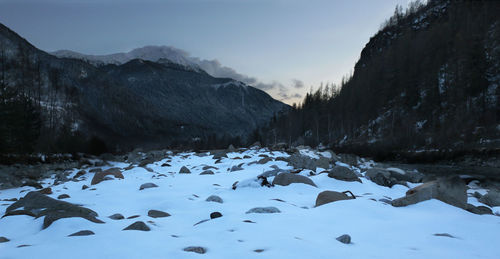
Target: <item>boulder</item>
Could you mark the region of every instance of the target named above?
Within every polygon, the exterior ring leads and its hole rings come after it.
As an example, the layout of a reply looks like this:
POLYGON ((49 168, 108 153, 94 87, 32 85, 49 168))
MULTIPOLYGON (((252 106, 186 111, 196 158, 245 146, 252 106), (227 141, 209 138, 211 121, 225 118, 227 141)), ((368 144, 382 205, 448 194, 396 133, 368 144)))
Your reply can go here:
POLYGON ((320 193, 319 193, 316 200, 315 207, 316 207, 329 203, 338 201, 345 200, 355 199, 355 196, 349 191, 342 192, 330 191, 324 191, 320 193), (347 193, 351 193, 351 196, 348 196, 347 193))
POLYGON ((64 199, 69 198, 71 197, 67 194, 62 194, 57 197, 59 199, 64 199))
POLYGON ((36 217, 36 218, 44 216, 43 229, 47 228, 55 221, 62 218, 79 217, 83 218, 95 223, 105 223, 95 217, 99 215, 92 210, 77 205, 62 201, 57 200, 37 192, 29 192, 24 198, 12 204, 7 208, 4 216, 19 215, 27 215, 36 217))
POLYGON ((134 230, 145 231, 149 231, 151 230, 144 222, 140 221, 137 221, 132 224, 122 230, 134 230))
POLYGON ((221 159, 225 157, 227 158, 227 154, 226 150, 212 150, 211 152, 210 150, 210 155, 212 155, 215 160, 221 159))
POLYGON ((96 234, 92 231, 88 230, 81 230, 83 231, 79 231, 69 235, 69 237, 76 236, 85 236, 94 235, 96 234))
POLYGON ((116 220, 120 220, 124 219, 124 216, 123 215, 119 213, 116 213, 108 217, 111 219, 116 220))
POLYGON ((121 168, 110 168, 106 170, 97 172, 94 175, 94 176, 91 181, 91 185, 94 185, 99 183, 105 180, 105 177, 111 175, 115 177, 116 178, 124 179, 124 177, 120 169, 121 168))
POLYGON ((159 218, 172 216, 169 213, 157 210, 149 210, 148 212, 148 216, 154 218, 159 218))
POLYGON ((407 191, 405 197, 399 198, 392 201, 392 205, 396 207, 405 206, 418 203, 419 202, 432 199, 437 199, 448 204, 465 209, 467 208, 467 187, 463 181, 457 176, 453 176, 451 177, 444 177, 437 180, 425 183, 407 191))
POLYGON ((212 195, 210 196, 205 200, 208 202, 212 202, 223 203, 223 199, 220 197, 216 195, 212 195))
POLYGON ((210 170, 211 169, 218 170, 218 168, 213 166, 203 166, 202 170, 210 170))
POLYGON ((424 180, 424 176, 423 174, 418 172, 419 171, 405 171, 401 169, 397 168, 388 168, 385 170, 389 171, 391 177, 397 180, 398 181, 402 181, 414 183, 420 183, 424 180))
POLYGON ((3 243, 11 241, 5 237, 1 236, 0 237, 0 243, 3 243))
POLYGON ((351 239, 350 235, 346 234, 345 234, 343 235, 342 235, 336 238, 336 240, 340 242, 345 244, 349 244, 351 243, 351 239))
POLYGON ((319 157, 321 158, 317 159, 304 155, 303 155, 299 152, 297 152, 293 154, 287 159, 289 165, 295 168, 305 169, 309 169, 310 170, 315 171, 317 167, 320 167, 325 169, 329 168, 329 159, 324 157, 319 157))
POLYGON ((214 172, 211 170, 204 170, 204 171, 199 174, 201 175, 214 175, 214 172))
POLYGON ((466 210, 470 212, 475 214, 482 215, 488 214, 489 215, 493 215, 493 213, 491 209, 485 206, 475 206, 471 204, 467 204, 466 210))
POLYGON ((230 172, 232 172, 244 170, 241 166, 241 163, 240 165, 236 165, 231 167, 230 172))
POLYGON ((342 166, 336 166, 328 172, 328 177, 343 181, 348 181, 350 182, 355 181, 362 182, 357 175, 353 171, 346 167, 342 166))
POLYGON ((315 183, 309 178, 305 176, 293 174, 291 173, 281 173, 276 176, 275 177, 272 183, 274 185, 288 186, 289 185, 293 183, 300 183, 307 184, 312 186, 317 187, 315 183))
POLYGON ((393 178, 388 170, 380 168, 371 168, 366 171, 365 176, 367 178, 377 184, 382 186, 391 187, 396 184, 400 183, 397 179, 393 178))
POLYGON ((213 212, 210 214, 210 218, 213 219, 217 218, 222 217, 222 214, 219 212, 213 212))
POLYGON ((140 186, 140 190, 146 189, 149 188, 154 188, 158 187, 156 184, 152 183, 145 183, 140 186))
POLYGON ((184 166, 180 169, 179 174, 189 174, 192 172, 185 166, 184 166))
POLYGON ((500 192, 495 191, 493 190, 489 190, 487 194, 483 195, 479 198, 479 202, 480 202, 489 206, 492 207, 500 206, 500 192))
POLYGON ((183 250, 187 252, 192 252, 200 254, 205 254, 207 251, 207 249, 203 247, 195 246, 190 246, 183 249, 183 250))
POLYGON ((274 207, 255 207, 257 208, 253 208, 247 211, 246 214, 255 213, 281 213, 281 212, 278 208, 274 207))

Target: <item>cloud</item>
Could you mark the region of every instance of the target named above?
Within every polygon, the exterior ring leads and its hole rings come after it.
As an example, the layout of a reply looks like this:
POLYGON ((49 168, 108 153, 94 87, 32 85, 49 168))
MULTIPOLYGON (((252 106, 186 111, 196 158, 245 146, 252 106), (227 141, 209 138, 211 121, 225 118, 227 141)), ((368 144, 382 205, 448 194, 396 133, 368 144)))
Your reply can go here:
POLYGON ((303 82, 303 81, 296 79, 292 79, 292 86, 297 89, 300 89, 304 87, 306 85, 303 82))

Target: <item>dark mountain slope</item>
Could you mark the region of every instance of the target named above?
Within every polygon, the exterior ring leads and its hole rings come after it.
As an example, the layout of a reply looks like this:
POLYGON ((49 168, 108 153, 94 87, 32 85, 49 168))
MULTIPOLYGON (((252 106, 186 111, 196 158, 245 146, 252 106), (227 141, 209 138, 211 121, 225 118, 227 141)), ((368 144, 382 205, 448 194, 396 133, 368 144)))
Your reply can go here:
POLYGON ((286 120, 298 121, 296 127, 303 131, 291 132, 287 129, 280 130, 283 139, 294 139, 314 145, 320 142, 333 146, 345 151, 355 151, 366 154, 396 153, 415 150, 451 150, 498 149, 500 145, 500 39, 500 1, 459 1, 434 0, 405 13, 397 11, 384 28, 371 38, 361 53, 353 74, 342 83, 341 90, 329 91, 320 90, 307 96, 302 106, 276 125, 279 129, 288 124, 286 120))
MULTIPOLYGON (((159 146, 198 143, 208 144, 209 140, 240 138, 244 140, 256 127, 261 126, 277 114, 287 109, 287 105, 273 99, 265 92, 228 78, 214 78, 202 70, 198 70, 164 59, 154 62, 139 60, 133 60, 121 65, 94 66, 81 60, 55 57, 37 49, 11 30, 0 24, 0 75, 2 75, 0 96, 6 110, 10 109, 9 103, 21 102, 33 108, 41 123, 39 131, 33 133, 39 136, 38 140, 32 143, 31 150, 51 151, 68 151, 84 149, 87 141, 98 138, 113 149, 120 149, 151 145, 159 146), (15 98, 5 98, 8 92, 14 92, 15 98)), ((16 124, 10 121, 23 116, 29 108, 24 111, 16 111, 18 116, 4 117, 8 121, 0 131, 2 139, 11 144, 1 151, 8 152, 16 152, 16 140, 23 136, 16 136, 16 124)))

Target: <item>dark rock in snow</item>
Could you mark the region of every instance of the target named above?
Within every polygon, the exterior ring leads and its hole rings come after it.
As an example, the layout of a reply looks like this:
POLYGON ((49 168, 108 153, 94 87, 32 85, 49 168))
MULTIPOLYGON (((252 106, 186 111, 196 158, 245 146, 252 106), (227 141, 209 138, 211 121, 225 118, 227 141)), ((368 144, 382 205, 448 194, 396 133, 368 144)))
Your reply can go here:
POLYGON ((240 165, 236 165, 231 167, 230 171, 232 172, 244 170, 241 166, 241 163, 240 165))
POLYGON ((212 195, 210 196, 205 200, 208 202, 212 202, 223 203, 223 199, 220 197, 216 195, 212 195))
POLYGON ((349 191, 342 192, 330 191, 324 191, 320 193, 319 193, 316 200, 315 207, 316 207, 329 203, 338 201, 345 200, 355 199, 355 196, 349 191), (352 195, 350 196, 349 196, 345 193, 349 193, 352 195))
POLYGON ((211 169, 218 170, 218 168, 213 166, 205 166, 201 169, 204 170, 210 170, 211 169))
POLYGON ((192 252, 200 254, 205 254, 207 251, 207 249, 203 247, 195 246, 190 246, 183 249, 183 250, 187 252, 192 252))
POLYGON ((127 219, 132 219, 140 217, 140 215, 134 215, 127 217, 127 219))
POLYGON ((55 221, 62 218, 77 217, 83 218, 95 223, 105 223, 95 217, 99 215, 92 210, 76 205, 67 202, 56 200, 37 192, 29 192, 24 198, 14 203, 7 208, 4 216, 17 215, 21 215, 21 214, 39 217, 45 216, 43 224, 43 230, 49 226, 55 221), (24 209, 17 210, 22 207, 24 209), (23 212, 18 214, 16 212, 23 212))
POLYGON ((189 174, 192 172, 185 166, 184 166, 180 169, 179 174, 189 174))
POLYGON ((288 186, 289 185, 293 183, 300 183, 307 184, 312 186, 317 187, 315 183, 309 178, 305 176, 293 174, 291 173, 279 173, 274 179, 272 183, 274 185, 288 186))
POLYGON ((391 187, 399 182, 398 181, 398 180, 392 177, 391 176, 391 172, 388 171, 384 169, 378 168, 371 168, 367 170, 365 174, 366 178, 367 178, 377 184, 382 186, 391 187))
POLYGON ((316 171, 317 166, 318 167, 326 169, 330 168, 329 167, 329 161, 328 159, 324 157, 320 157, 319 159, 315 159, 305 155, 300 154, 300 152, 297 152, 293 154, 287 159, 290 166, 293 166, 294 168, 307 169, 314 171, 316 171))
POLYGON ((145 183, 140 186, 140 190, 146 189, 149 188, 154 188, 158 187, 156 184, 152 183, 145 183))
POLYGON ((392 205, 396 207, 406 206, 430 199, 436 199, 457 207, 465 209, 467 208, 467 192, 466 194, 467 187, 463 181, 457 176, 450 177, 446 177, 433 181, 425 183, 407 191, 406 196, 392 201, 392 205))
POLYGON ((71 197, 67 194, 62 194, 57 197, 59 199, 64 199, 69 198, 71 197))
POLYGON ((0 237, 0 243, 3 243, 11 241, 5 237, 1 236, 0 237))
POLYGON ((450 234, 446 233, 437 233, 432 235, 435 235, 433 236, 443 237, 456 238, 456 237, 450 234))
POLYGON ((246 214, 255 213, 281 213, 281 212, 278 208, 274 207, 255 207, 257 208, 253 208, 247 211, 246 214))
POLYGON ((51 194, 53 193, 51 188, 49 187, 42 189, 36 192, 43 194, 51 194))
POLYGON ((108 217, 111 219, 116 220, 121 220, 125 218, 122 214, 118 213, 116 213, 108 217))
POLYGON ((202 175, 214 175, 214 172, 211 170, 206 170, 201 173, 199 174, 202 175))
POLYGON ((83 185, 82 187, 82 191, 83 190, 90 188, 86 185, 83 185))
POLYGON ((349 182, 356 181, 361 182, 361 181, 357 175, 350 169, 346 167, 340 166, 336 166, 328 172, 328 177, 343 181, 351 181, 349 182))
POLYGON ((159 218, 172 216, 169 213, 157 210, 149 210, 148 212, 148 216, 154 218, 159 218))
POLYGON ((94 235, 96 234, 92 231, 88 230, 84 230, 77 232, 69 235, 69 237, 76 236, 85 236, 94 235))
POLYGON ((132 230, 145 231, 149 231, 151 230, 144 222, 140 221, 137 221, 132 224, 122 230, 132 230))
POLYGON ((116 168, 111 168, 104 171, 96 172, 93 178, 92 177, 91 185, 94 185, 99 183, 105 180, 105 177, 111 175, 115 177, 116 178, 124 179, 124 177, 120 169, 115 167, 116 168))
POLYGON ((213 212, 210 214, 210 218, 213 219, 217 218, 222 217, 222 214, 219 212, 213 212))
POLYGON ((336 238, 336 240, 337 240, 342 243, 346 244, 350 244, 351 243, 351 239, 350 235, 346 234, 342 235, 336 238))

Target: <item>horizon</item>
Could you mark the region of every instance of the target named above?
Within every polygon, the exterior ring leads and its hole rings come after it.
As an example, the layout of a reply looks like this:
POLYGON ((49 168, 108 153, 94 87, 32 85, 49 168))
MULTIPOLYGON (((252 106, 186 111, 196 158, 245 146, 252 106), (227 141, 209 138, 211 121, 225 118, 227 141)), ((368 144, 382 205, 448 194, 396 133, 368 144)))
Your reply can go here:
POLYGON ((307 92, 323 83, 339 84, 343 76, 352 72, 362 50, 371 37, 376 34, 381 24, 392 15, 397 4, 407 7, 409 0, 371 1, 364 0, 356 1, 249 1, 201 0, 183 1, 171 0, 162 2, 154 0, 117 2, 113 0, 99 1, 72 1, 50 0, 42 1, 24 0, 20 1, 4 0, 0 2, 0 21, 37 47, 45 51, 69 50, 88 55, 105 55, 126 52, 146 46, 169 46, 185 51, 192 57, 219 62, 221 67, 230 67, 244 78, 244 82, 265 91, 274 98, 289 104, 300 103, 307 92), (23 17, 32 17, 28 21, 23 17))

